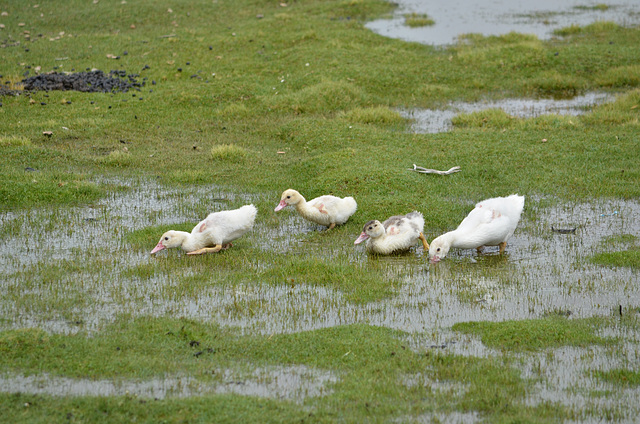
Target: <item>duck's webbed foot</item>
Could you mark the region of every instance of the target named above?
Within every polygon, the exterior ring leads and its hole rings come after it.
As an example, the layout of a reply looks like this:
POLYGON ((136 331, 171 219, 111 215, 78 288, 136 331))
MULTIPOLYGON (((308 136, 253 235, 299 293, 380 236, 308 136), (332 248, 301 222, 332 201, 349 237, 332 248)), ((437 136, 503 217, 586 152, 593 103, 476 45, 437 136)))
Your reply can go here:
POLYGON ((327 230, 331 230, 331 229, 335 228, 336 224, 335 223, 331 223, 327 230))
POLYGON ((213 247, 209 247, 200 249, 190 252, 187 253, 187 255, 199 255, 209 253, 216 253, 223 249, 223 245, 216 245, 213 247))
POLYGON ((429 250, 429 245, 423 233, 421 232, 419 235, 419 239, 420 239, 423 245, 424 250, 427 251, 429 250))
POLYGON ((499 250, 500 248, 499 253, 502 254, 503 254, 506 248, 506 242, 501 242, 499 245, 499 250))

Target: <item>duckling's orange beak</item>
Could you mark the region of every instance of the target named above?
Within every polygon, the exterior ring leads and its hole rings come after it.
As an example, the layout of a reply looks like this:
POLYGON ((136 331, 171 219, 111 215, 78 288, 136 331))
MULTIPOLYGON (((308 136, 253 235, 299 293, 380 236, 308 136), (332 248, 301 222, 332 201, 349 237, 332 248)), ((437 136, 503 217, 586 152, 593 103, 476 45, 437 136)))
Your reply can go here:
POLYGON ((151 254, 153 254, 166 248, 165 247, 160 241, 156 246, 151 252, 151 254))
POLYGON ((286 204, 285 200, 281 200, 279 204, 278 204, 274 210, 274 211, 278 211, 282 209, 287 206, 287 202, 286 204))
POLYGON ((369 234, 368 236, 365 232, 362 232, 359 237, 355 240, 354 244, 358 244, 364 241, 369 238, 369 234))

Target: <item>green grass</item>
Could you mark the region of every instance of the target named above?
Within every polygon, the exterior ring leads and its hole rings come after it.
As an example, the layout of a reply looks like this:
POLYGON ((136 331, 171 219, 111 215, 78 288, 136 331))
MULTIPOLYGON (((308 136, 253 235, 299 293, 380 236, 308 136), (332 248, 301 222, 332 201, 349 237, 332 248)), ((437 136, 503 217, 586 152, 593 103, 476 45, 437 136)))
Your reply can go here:
POLYGON ((636 387, 640 385, 640 374, 636 371, 625 369, 615 369, 608 371, 594 371, 593 373, 595 377, 607 382, 619 385, 626 386, 631 386, 636 387))
POLYGON ((588 320, 571 320, 561 317, 551 316, 544 319, 531 321, 527 320, 496 322, 469 322, 456 324, 451 328, 456 331, 478 335, 485 345, 492 348, 514 351, 533 351, 564 346, 587 346, 599 344, 609 344, 615 341, 596 335, 596 326, 588 320))
POLYGON ((621 267, 640 268, 640 249, 635 248, 630 250, 613 252, 605 252, 594 255, 590 259, 592 262, 597 264, 612 267, 621 267))
POLYGON ((427 15, 423 14, 419 14, 415 13, 405 14, 404 17, 405 18, 404 25, 411 27, 421 27, 434 25, 436 22, 427 15))
MULTIPOLYGON (((606 349, 613 363, 610 372, 587 371, 594 380, 637 387, 637 373, 628 370, 626 332, 637 331, 637 305, 626 305, 620 322, 607 315, 581 319, 545 316, 547 310, 570 311, 571 306, 539 304, 548 288, 570 298, 572 290, 587 295, 602 284, 622 286, 634 296, 635 282, 605 278, 618 267, 638 268, 637 234, 614 221, 602 243, 621 251, 583 252, 576 234, 574 263, 555 271, 548 287, 536 280, 527 264, 547 256, 550 236, 537 226, 547 206, 639 198, 640 132, 640 30, 606 22, 563 28, 549 41, 516 32, 500 36, 465 35, 458 44, 441 48, 384 38, 364 28, 364 23, 393 12, 393 4, 380 0, 304 0, 289 2, 192 0, 170 5, 159 0, 118 2, 68 0, 64 6, 44 2, 26 7, 12 1, 1 7, 0 83, 16 90, 26 73, 82 71, 89 68, 137 73, 146 86, 130 93, 36 92, 0 97, 0 227, 7 240, 0 252, 4 272, 0 300, 0 373, 116 382, 186 376, 205 384, 218 384, 227 369, 241 380, 260 367, 299 365, 332 373, 338 379, 324 386, 324 396, 304 398, 300 404, 284 399, 207 392, 186 398, 141 399, 134 396, 64 396, 0 393, 2 418, 11 422, 297 422, 446 422, 461 414, 475 414, 485 422, 560 422, 601 417, 624 420, 632 409, 604 407, 589 399, 583 409, 558 402, 530 402, 544 376, 528 377, 521 372, 521 360, 571 346, 588 356, 592 349, 606 349), (509 245, 510 256, 462 257, 430 267, 421 249, 393 257, 368 256, 352 243, 366 221, 417 210, 424 212, 428 239, 456 226, 477 200, 515 192, 528 196, 520 236, 540 239, 524 253, 509 245), (564 98, 593 91, 616 92, 616 100, 580 116, 545 115, 524 120, 494 109, 456 116, 451 133, 413 134, 397 109, 440 108, 451 102, 526 97, 564 98), (194 258, 176 250, 149 257, 164 230, 189 230, 211 211, 252 202, 260 209, 254 231, 220 254, 194 258), (283 189, 296 188, 308 199, 325 194, 356 197, 359 211, 345 225, 325 233, 290 210, 272 212, 283 189), (448 296, 469 311, 492 314, 504 292, 528 293, 529 314, 543 319, 464 322, 434 290, 444 285, 448 296), (435 326, 404 331, 379 326, 403 321, 404 307, 438 313, 435 326), (412 164, 439 169, 461 166, 462 172, 443 178, 409 172, 412 164), (451 331, 450 321, 462 354, 429 345, 451 331), (484 357, 467 352, 465 338, 476 338, 498 353, 484 357), (195 319, 183 318, 194 304, 205 311, 195 319), (484 295, 495 295, 496 304, 482 301, 484 295), (355 324, 334 325, 332 318, 355 324), (327 328, 307 330, 310 323, 327 328), (118 202, 131 195, 125 208, 118 202)), ((426 16, 409 16, 407 25, 427 25, 426 16)), ((613 403, 618 393, 613 389, 602 397, 613 403)), ((602 307, 617 311, 618 301, 602 307)))
MULTIPOLYGON (((407 348, 400 339, 401 334, 392 330, 361 325, 336 327, 311 332, 261 337, 243 337, 214 325, 205 325, 185 320, 121 320, 121 324, 108 328, 93 338, 81 333, 73 336, 52 335, 40 330, 19 330, 4 332, 0 335, 1 364, 6 373, 14 371, 29 375, 45 372, 50 375, 93 379, 109 377, 146 379, 158 377, 189 374, 202 383, 216 384, 221 381, 212 370, 227 367, 238 372, 276 364, 295 365, 300 364, 321 370, 331 369, 340 376, 333 386, 334 393, 308 402, 308 407, 313 406, 312 416, 291 404, 226 395, 205 395, 177 403, 174 399, 154 401, 123 397, 102 399, 87 397, 54 401, 50 396, 1 395, 0 400, 7 417, 16 420, 42 420, 43 408, 56 417, 72 411, 90 421, 99 417, 107 422, 122 420, 153 420, 165 414, 172 418, 174 413, 198 416, 197 421, 206 421, 214 417, 226 421, 239 419, 239 404, 244 406, 243 419, 265 422, 288 421, 306 416, 313 421, 354 420, 362 419, 385 420, 399 415, 437 409, 445 411, 456 406, 454 399, 447 400, 446 391, 425 392, 421 385, 435 380, 454 386, 460 384, 466 387, 459 406, 464 409, 478 411, 485 417, 531 417, 545 413, 541 408, 519 408, 518 403, 524 394, 524 381, 516 371, 495 359, 481 359, 434 353, 420 354, 407 348)), ((566 414, 562 409, 554 408, 553 414, 566 414)))

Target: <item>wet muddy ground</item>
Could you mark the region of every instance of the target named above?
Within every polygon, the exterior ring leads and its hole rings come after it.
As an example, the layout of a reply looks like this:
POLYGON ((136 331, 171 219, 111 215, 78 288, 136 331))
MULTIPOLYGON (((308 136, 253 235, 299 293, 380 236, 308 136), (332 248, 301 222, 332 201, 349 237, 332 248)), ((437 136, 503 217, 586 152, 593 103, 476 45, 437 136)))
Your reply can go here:
POLYGON ((382 19, 367 23, 366 27, 383 36, 438 46, 454 43, 459 35, 472 33, 489 35, 502 35, 512 32, 535 35, 541 39, 551 39, 554 30, 573 25, 586 25, 599 21, 610 21, 627 26, 638 25, 640 21, 640 4, 634 0, 616 0, 612 2, 604 2, 589 0, 566 0, 562 1, 544 0, 533 2, 522 0, 495 0, 491 1, 471 0, 450 0, 446 2, 435 0, 397 0, 398 8, 391 19, 382 19), (410 27, 406 25, 404 15, 409 13, 425 14, 435 21, 435 25, 420 27, 410 27))
MULTIPOLYGON (((276 204, 278 193, 257 196, 226 192, 214 187, 168 189, 151 182, 132 184, 129 192, 119 192, 91 206, 1 213, 0 224, 9 235, 0 248, 0 266, 8 277, 1 282, 0 312, 4 318, 1 328, 40 327, 52 332, 73 333, 81 328, 91 332, 113 321, 117 315, 184 317, 236 327, 246 333, 277 334, 356 323, 390 327, 408 332, 408 342, 416 349, 447 349, 457 354, 483 356, 496 354, 477 340, 449 331, 455 322, 539 318, 549 313, 561 313, 576 317, 609 316, 636 306, 640 293, 637 273, 625 268, 608 268, 591 264, 586 258, 595 253, 626 248, 611 237, 640 233, 640 203, 636 201, 605 200, 588 203, 561 203, 550 197, 526 199, 525 213, 503 257, 490 250, 479 256, 473 251, 453 251, 446 260, 431 265, 420 246, 403 256, 371 257, 352 243, 358 234, 344 232, 340 243, 327 247, 306 241, 318 228, 293 212, 278 215, 279 225, 257 225, 247 238, 255 247, 275 253, 316 255, 321 258, 346 257, 349 261, 381 263, 386 273, 402 282, 391 298, 366 304, 348 303, 339 291, 303 284, 276 286, 259 282, 229 285, 212 281, 206 291, 195 297, 178 298, 163 295, 166 282, 160 275, 146 279, 129 277, 125 270, 151 262, 166 260, 163 255, 150 256, 155 239, 146 251, 132 250, 123 239, 127 232, 153 225, 197 221, 203 209, 218 210, 246 203, 276 204), (22 289, 20 271, 62 261, 81 261, 101 255, 106 268, 84 278, 80 275, 22 289), (83 279, 82 295, 87 301, 73 312, 74 320, 35 307, 59 290, 76 285, 78 277, 83 279), (565 234, 552 230, 575 228, 575 232, 565 234)), ((608 357, 602 348, 555 348, 554 355, 524 356, 522 368, 525 373, 537 372, 532 364, 544 361, 545 378, 536 396, 527 401, 540 402, 551 397, 572 405, 586 401, 588 395, 572 392, 577 380, 593 386, 584 369, 607 369, 625 365, 608 357)), ((1 386, 71 395, 78 390, 110 394, 129 392, 158 397, 163 390, 171 396, 188 396, 194 388, 179 375, 162 382, 71 382, 64 379, 30 379, 23 376, 4 376, 1 386)), ((336 376, 295 377, 304 371, 279 370, 292 393, 320 390, 336 376)), ((217 384, 201 391, 235 390, 244 394, 280 393, 254 376, 255 385, 217 384)), ((640 335, 625 335, 629 357, 639 357, 640 335)), ((633 401, 640 406, 640 393, 628 390, 620 402, 633 401)), ((248 261, 243 265, 261 269, 271 265, 248 261)), ((258 211, 264 217, 274 213, 271 207, 258 211)), ((426 234, 429 241, 439 234, 426 234)))

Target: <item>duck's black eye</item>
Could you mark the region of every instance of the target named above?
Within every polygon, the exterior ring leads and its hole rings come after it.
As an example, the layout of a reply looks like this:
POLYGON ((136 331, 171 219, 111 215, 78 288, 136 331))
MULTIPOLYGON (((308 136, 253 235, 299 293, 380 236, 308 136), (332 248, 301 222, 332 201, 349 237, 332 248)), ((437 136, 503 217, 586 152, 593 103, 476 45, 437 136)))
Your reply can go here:
POLYGON ((437 251, 438 253, 441 249, 442 248, 437 248, 436 252, 437 251))
POLYGON ((367 229, 372 230, 373 228, 373 226, 371 226, 367 229))
POLYGON ((290 194, 288 197, 287 195, 287 199, 290 199, 291 198, 290 194))
POLYGON ((166 235, 164 239, 166 240, 169 240, 169 237, 167 236, 166 235))

